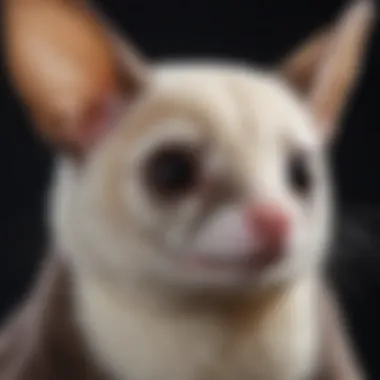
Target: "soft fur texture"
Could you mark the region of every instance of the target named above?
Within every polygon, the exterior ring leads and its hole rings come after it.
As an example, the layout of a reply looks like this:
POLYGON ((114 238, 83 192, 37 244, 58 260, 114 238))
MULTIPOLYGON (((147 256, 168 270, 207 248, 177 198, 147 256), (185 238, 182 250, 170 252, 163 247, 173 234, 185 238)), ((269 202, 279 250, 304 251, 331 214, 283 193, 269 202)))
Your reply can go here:
MULTIPOLYGON (((306 54, 295 54, 279 71, 268 71, 231 64, 200 63, 164 64, 136 71, 136 59, 130 60, 130 50, 118 39, 112 40, 119 62, 113 68, 118 72, 105 91, 97 87, 70 108, 64 93, 53 93, 49 104, 59 105, 59 132, 56 125, 45 124, 46 132, 63 151, 54 180, 50 209, 53 241, 70 267, 73 281, 74 315, 92 355, 111 378, 123 380, 193 380, 206 379, 305 380, 317 375, 324 330, 332 337, 338 329, 330 321, 326 327, 319 317, 320 269, 330 238, 332 225, 330 184, 325 152, 347 97, 357 78, 357 65, 362 53, 357 44, 366 41, 373 9, 369 3, 358 2, 348 9, 322 48, 319 43, 306 54), (162 199, 147 182, 147 167, 153 155, 166 144, 190 147, 201 164, 196 186, 178 198, 162 199), (251 266, 267 248, 259 229, 247 222, 263 206, 275 206, 287 220, 288 226, 280 260, 262 268, 251 266), (301 193, 291 181, 292 157, 299 154, 311 179, 311 192, 301 193), (302 97, 297 90, 297 74, 302 73, 302 97), (116 91, 116 77, 124 84, 123 91, 116 91), (76 147, 68 150, 68 141, 76 147), (138 71, 139 80, 132 80, 138 71)), ((358 373, 351 370, 343 339, 338 339, 339 354, 328 379, 360 379, 358 373)), ((75 83, 75 74, 85 78, 78 87, 87 89, 86 82, 92 83, 74 49, 67 57, 75 83)), ((51 41, 38 38, 41 64, 51 67, 51 41)), ((45 78, 46 83, 65 83, 60 70, 51 70, 45 78)))
POLYGON ((70 259, 77 268, 79 318, 99 358, 121 378, 146 379, 151 375, 156 379, 199 378, 205 370, 230 379, 254 376, 265 379, 302 378, 312 365, 316 346, 315 277, 316 269, 326 249, 330 227, 328 180, 323 163, 323 148, 312 118, 301 102, 284 83, 268 74, 252 72, 234 67, 201 66, 175 67, 158 68, 149 92, 119 125, 79 172, 67 160, 61 163, 56 184, 54 225, 57 239, 67 253, 75 253, 70 259), (155 204, 144 186, 141 165, 159 142, 173 140, 187 143, 195 140, 209 143, 210 153, 222 159, 215 175, 227 178, 212 194, 221 194, 231 184, 242 196, 221 197, 217 202, 200 191, 175 204, 155 204), (247 248, 241 247, 245 212, 252 202, 276 202, 292 216, 292 230, 287 247, 288 254, 283 262, 262 274, 238 269, 214 270, 192 267, 191 257, 194 252, 221 256, 228 245, 231 249, 225 254, 244 255, 247 248), (311 199, 301 199, 289 186, 286 174, 293 150, 306 151, 316 184, 311 199), (231 323, 232 305, 223 311, 209 299, 208 306, 190 299, 182 305, 181 297, 204 297, 223 292, 236 291, 234 303, 241 295, 248 298, 243 314, 231 323), (222 370, 220 363, 235 339, 242 340, 240 348, 222 370), (205 202, 214 202, 208 214, 204 215, 205 202), (258 314, 248 325, 244 325, 249 314, 258 314), (268 285, 280 282, 286 283, 277 290, 268 285), (137 342, 127 348, 124 342, 137 342))

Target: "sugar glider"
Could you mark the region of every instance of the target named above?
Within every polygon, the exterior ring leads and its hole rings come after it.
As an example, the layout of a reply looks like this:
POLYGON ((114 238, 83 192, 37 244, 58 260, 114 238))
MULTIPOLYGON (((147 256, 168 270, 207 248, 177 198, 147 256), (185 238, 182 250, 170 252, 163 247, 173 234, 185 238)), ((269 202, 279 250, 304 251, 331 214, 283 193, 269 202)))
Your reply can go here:
POLYGON ((340 116, 357 80, 373 21, 373 3, 358 0, 351 3, 334 24, 305 43, 271 70, 234 63, 188 61, 152 64, 143 59, 104 23, 96 24, 94 16, 77 3, 40 1, 23 13, 28 2, 18 2, 20 8, 8 8, 6 53, 13 83, 42 136, 52 142, 59 153, 49 202, 52 250, 32 292, 4 326, 0 342, 0 380, 89 379, 158 380, 365 380, 340 322, 337 308, 322 278, 321 269, 333 229, 332 187, 325 153, 336 134, 340 116))

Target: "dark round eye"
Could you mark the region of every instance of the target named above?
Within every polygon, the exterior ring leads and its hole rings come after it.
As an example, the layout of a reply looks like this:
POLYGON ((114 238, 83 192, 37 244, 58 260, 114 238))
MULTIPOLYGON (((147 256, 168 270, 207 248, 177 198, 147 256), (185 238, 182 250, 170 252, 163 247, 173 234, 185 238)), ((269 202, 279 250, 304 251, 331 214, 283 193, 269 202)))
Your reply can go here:
POLYGON ((311 191, 312 185, 312 179, 311 170, 309 166, 309 162, 307 158, 304 154, 293 154, 290 159, 289 166, 289 180, 290 184, 294 190, 298 193, 302 195, 307 195, 311 191))
POLYGON ((146 179, 150 191, 161 197, 168 198, 179 197, 191 191, 198 184, 200 168, 199 152, 192 147, 186 146, 171 146, 164 147, 155 152, 150 158, 147 165, 146 179))

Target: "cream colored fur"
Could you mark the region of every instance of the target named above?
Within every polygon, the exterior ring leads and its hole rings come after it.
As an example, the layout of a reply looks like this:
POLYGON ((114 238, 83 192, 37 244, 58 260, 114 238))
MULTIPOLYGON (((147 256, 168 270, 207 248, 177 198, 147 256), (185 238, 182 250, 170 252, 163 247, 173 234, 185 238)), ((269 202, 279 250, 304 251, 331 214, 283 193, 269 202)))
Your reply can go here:
MULTIPOLYGON (((332 225, 330 184, 324 152, 337 129, 339 117, 355 84, 375 11, 371 1, 357 0, 352 2, 333 26, 282 60, 277 74, 231 64, 195 63, 176 63, 150 67, 105 21, 97 24, 94 12, 70 2, 7 6, 7 57, 16 90, 28 106, 40 132, 65 154, 58 162, 51 200, 52 239, 73 270, 75 315, 95 360, 117 380, 311 380, 317 366, 320 328, 331 332, 329 339, 341 352, 345 350, 336 325, 322 326, 318 318, 317 299, 320 269, 330 238, 332 225), (200 146, 204 155, 201 160, 203 178, 198 187, 178 200, 163 201, 154 195, 145 181, 147 160, 163 144, 169 142, 200 146), (262 234, 245 221, 254 207, 273 203, 287 216, 290 225, 281 260, 263 270, 247 270, 247 262, 259 255, 262 234), (290 184, 288 174, 291 155, 301 152, 311 174, 311 193, 303 196, 290 184), (115 106, 124 116, 115 124, 110 121, 115 106), (124 110, 114 101, 120 94, 124 110), (40 23, 48 13, 50 22, 40 23), (292 83, 290 88, 280 76, 292 83)), ((329 378, 336 380, 361 379, 350 370, 349 359, 338 359, 329 368, 329 378)), ((324 352, 330 360, 330 351, 324 346, 324 352)))
POLYGON ((146 93, 91 154, 84 166, 78 167, 64 157, 59 164, 52 199, 52 219, 55 240, 75 268, 77 317, 95 357, 118 380, 193 380, 208 379, 303 380, 312 374, 316 364, 318 344, 318 320, 316 306, 318 268, 326 250, 331 226, 329 182, 325 167, 322 139, 306 106, 278 76, 233 65, 195 64, 191 65, 162 65, 155 69, 152 81, 146 93), (233 203, 220 203, 207 223, 199 225, 195 235, 189 235, 188 226, 202 209, 196 195, 171 206, 153 205, 139 177, 143 160, 162 141, 204 141, 210 142, 210 158, 219 163, 212 169, 221 173, 244 194, 233 203), (245 205, 274 201, 289 213, 293 226, 287 246, 287 257, 273 268, 247 278, 232 270, 220 271, 205 270, 188 266, 183 258, 198 250, 217 255, 227 245, 237 254, 244 251, 239 228, 230 237, 227 232, 236 225, 233 215, 242 216, 245 205), (301 199, 288 185, 286 179, 287 162, 293 149, 306 151, 315 183, 311 199, 301 199), (217 221, 224 217, 227 221, 221 228, 217 221))

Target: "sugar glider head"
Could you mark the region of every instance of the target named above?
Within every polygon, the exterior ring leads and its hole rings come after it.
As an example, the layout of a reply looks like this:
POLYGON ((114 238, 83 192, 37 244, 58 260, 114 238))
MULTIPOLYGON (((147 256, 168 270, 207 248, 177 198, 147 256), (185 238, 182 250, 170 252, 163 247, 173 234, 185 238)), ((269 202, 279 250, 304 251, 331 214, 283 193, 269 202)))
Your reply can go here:
POLYGON ((233 64, 179 63, 148 66, 119 41, 112 40, 109 58, 116 76, 112 86, 95 88, 94 84, 102 80, 90 71, 74 69, 80 66, 78 58, 62 54, 51 48, 51 38, 39 38, 39 69, 46 77, 46 83, 68 84, 66 67, 70 68, 74 83, 88 83, 92 97, 83 97, 70 104, 70 97, 57 91, 50 94, 50 104, 60 104, 59 133, 50 133, 58 124, 44 124, 43 131, 61 148, 64 158, 55 183, 53 210, 55 232, 61 246, 71 254, 78 267, 121 284, 130 282, 181 289, 191 287, 221 289, 241 287, 256 289, 269 283, 279 283, 315 270, 326 251, 331 227, 329 178, 325 161, 326 148, 335 134, 341 112, 355 83, 373 12, 372 4, 357 0, 346 10, 336 24, 311 39, 283 61, 276 70, 261 70, 233 64), (69 140, 75 149, 67 149, 69 140), (53 64, 62 69, 52 71, 53 64))

